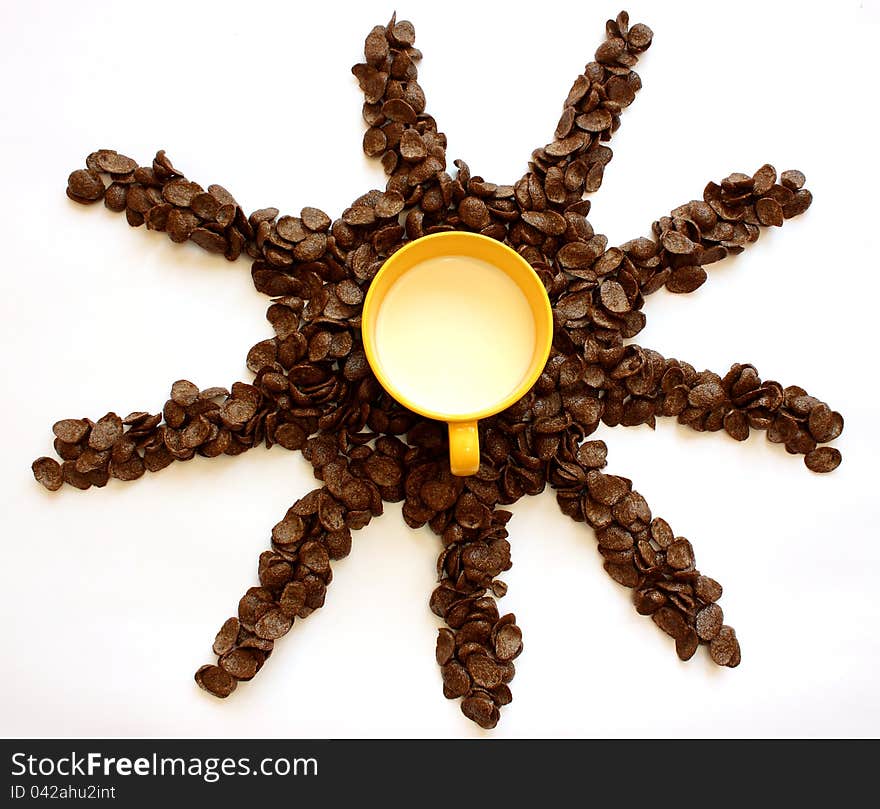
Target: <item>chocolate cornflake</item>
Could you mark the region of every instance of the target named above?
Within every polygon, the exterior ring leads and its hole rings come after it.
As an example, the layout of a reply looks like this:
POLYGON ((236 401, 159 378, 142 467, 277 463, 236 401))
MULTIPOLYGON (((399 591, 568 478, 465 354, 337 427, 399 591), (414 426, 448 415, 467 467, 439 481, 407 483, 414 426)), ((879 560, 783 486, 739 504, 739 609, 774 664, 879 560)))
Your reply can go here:
POLYGON ((591 437, 599 425, 652 426, 664 416, 699 432, 724 432, 739 442, 759 430, 821 474, 838 467, 841 453, 826 444, 841 435, 844 417, 800 387, 761 378, 753 365, 736 363, 724 374, 700 370, 630 341, 645 327, 644 299, 661 288, 680 294, 693 293, 710 279, 711 265, 752 245, 763 231, 805 211, 813 200, 801 172, 764 164, 751 173, 734 172, 652 223, 650 234, 614 246, 592 229, 585 194, 598 191, 613 154, 608 144, 642 85, 634 68, 654 34, 623 12, 607 23, 605 40, 569 88, 551 141, 533 150, 525 174, 506 185, 473 174, 464 160, 447 161, 447 139, 426 108, 413 25, 395 17, 370 31, 352 73, 364 95, 363 153, 379 161, 387 177, 384 189, 371 189, 350 202, 336 219, 310 205, 293 215, 268 206, 247 214, 231 193, 217 183, 203 187, 176 168, 163 149, 145 166, 111 149, 96 150, 68 178, 67 195, 77 203, 103 202, 129 222, 232 260, 248 255, 255 289, 272 298, 267 314, 272 334, 246 352, 252 382, 204 388, 188 380, 176 380, 160 411, 61 419, 52 426, 58 461, 43 456, 33 463, 33 475, 46 489, 104 487, 112 477, 126 482, 196 456, 238 455, 259 444, 301 451, 322 485, 295 502, 270 531, 270 548, 259 555, 258 585, 247 590, 212 642, 217 664, 202 666, 194 677, 201 688, 222 699, 259 672, 280 638, 324 604, 334 562, 350 554, 353 534, 383 512, 385 502, 401 502, 404 521, 414 529, 426 525, 442 540, 430 610, 443 621, 434 649, 444 696, 459 700, 462 713, 483 728, 493 728, 512 697, 510 686, 524 639, 515 617, 497 607, 508 588, 500 576, 511 567, 507 505, 551 487, 564 514, 593 528, 604 570, 674 643, 678 658, 689 661, 703 644, 716 665, 735 667, 742 659, 739 643, 720 606, 721 584, 697 570, 693 545, 653 511, 627 478, 606 471, 607 446, 591 437), (371 280, 388 257, 415 238, 452 230, 475 232, 507 243, 532 265, 548 292, 556 324, 550 357, 533 389, 504 412, 480 422, 481 461, 478 473, 464 479, 450 474, 445 425, 416 416, 388 397, 371 372, 360 336, 362 305, 371 280))
POLYGON ((35 479, 49 490, 54 491, 60 489, 63 483, 62 468, 60 464, 54 459, 46 457, 41 457, 33 462, 32 468, 35 479))

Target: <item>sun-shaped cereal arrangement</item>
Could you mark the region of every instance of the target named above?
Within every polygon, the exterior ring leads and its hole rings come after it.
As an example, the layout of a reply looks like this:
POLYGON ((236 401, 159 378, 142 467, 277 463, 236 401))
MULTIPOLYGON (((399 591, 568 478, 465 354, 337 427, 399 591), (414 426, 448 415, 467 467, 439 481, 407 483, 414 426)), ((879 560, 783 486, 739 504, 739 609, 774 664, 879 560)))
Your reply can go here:
POLYGON ((259 556, 259 585, 248 590, 213 642, 218 662, 198 669, 197 684, 218 697, 228 697, 240 681, 253 678, 294 622, 323 605, 334 561, 349 554, 352 532, 382 513, 384 502, 404 501, 403 518, 414 528, 428 524, 443 541, 430 607, 448 626, 439 630, 436 652, 446 698, 460 698, 463 713, 485 729, 496 726, 500 707, 510 702, 515 659, 522 650, 521 632, 512 614, 500 615, 496 602, 507 590, 497 576, 511 567, 505 506, 552 486, 562 512, 594 528, 605 569, 615 581, 631 590, 636 609, 674 639, 677 655, 687 661, 702 642, 717 665, 736 667, 741 651, 734 630, 723 622, 720 584, 696 570, 692 545, 652 511, 628 479, 605 473, 606 445, 585 439, 599 426, 654 424, 656 417, 672 417, 698 431, 721 431, 741 442, 756 428, 818 472, 832 471, 841 461, 837 449, 816 446, 840 435, 843 418, 801 388, 761 380, 752 364, 737 364, 721 376, 624 341, 644 328, 643 298, 663 287, 674 293, 692 293, 708 279, 705 267, 756 242, 761 230, 805 211, 812 200, 801 173, 762 166, 752 175, 734 173, 652 224, 653 235, 613 247, 588 224, 585 192, 597 191, 612 153, 606 145, 642 83, 632 68, 651 43, 652 31, 623 12, 606 26, 606 39, 570 89, 552 142, 533 152, 527 173, 510 186, 487 182, 456 159, 457 174, 447 172, 446 139, 425 109, 413 24, 393 18, 365 38, 365 61, 352 69, 365 95, 363 151, 380 160, 388 179, 385 191, 372 190, 357 199, 336 220, 309 206, 295 218, 268 207, 247 215, 222 186, 203 187, 183 177, 161 150, 149 168, 111 150, 98 150, 68 179, 70 199, 124 212, 130 225, 163 231, 175 242, 190 241, 231 261, 247 253, 256 290, 272 297, 267 316, 276 334, 251 348, 246 359, 255 380, 201 390, 189 381, 175 381, 162 413, 61 420, 53 426, 60 463, 47 457, 33 462, 34 475, 47 488, 104 486, 110 477, 128 481, 194 456, 237 455, 260 443, 303 451, 323 485, 296 501, 272 530, 271 547, 259 556), (554 310, 555 334, 549 361, 534 388, 512 408, 480 422, 481 464, 476 475, 456 478, 448 468, 446 427, 402 409, 378 384, 366 360, 359 329, 364 293, 384 260, 409 240, 448 230, 475 231, 508 244, 530 263, 544 283, 554 310))

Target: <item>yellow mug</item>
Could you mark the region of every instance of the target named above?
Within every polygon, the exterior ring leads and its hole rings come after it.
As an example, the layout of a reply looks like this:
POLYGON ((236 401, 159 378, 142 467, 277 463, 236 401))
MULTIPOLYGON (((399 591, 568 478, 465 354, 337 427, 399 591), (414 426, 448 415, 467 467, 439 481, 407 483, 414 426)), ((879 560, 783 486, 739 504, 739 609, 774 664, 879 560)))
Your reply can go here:
POLYGON ((389 257, 374 277, 365 299, 362 315, 362 336, 368 362, 381 385, 394 399, 413 412, 448 423, 451 473, 462 476, 475 474, 480 466, 477 421, 506 409, 526 394, 541 374, 548 358, 553 336, 553 318, 549 299, 540 278, 521 255, 497 240, 470 232, 442 232, 413 240, 389 257))

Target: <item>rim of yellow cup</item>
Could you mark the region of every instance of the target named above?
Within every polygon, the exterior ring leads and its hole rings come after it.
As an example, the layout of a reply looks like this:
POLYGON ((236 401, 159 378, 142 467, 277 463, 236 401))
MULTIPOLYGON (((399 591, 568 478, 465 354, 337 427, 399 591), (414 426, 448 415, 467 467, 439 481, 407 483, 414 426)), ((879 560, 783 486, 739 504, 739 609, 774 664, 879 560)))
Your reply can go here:
MULTIPOLYGON (((472 422, 491 416, 508 408, 524 396, 539 378, 549 357, 553 336, 553 316, 549 298, 543 283, 531 265, 520 254, 504 243, 481 234, 464 231, 448 231, 420 237, 409 242, 387 259, 372 280, 364 301, 361 326, 363 344, 369 365, 380 384, 394 399, 408 409, 428 418, 449 423, 472 422), (525 279, 534 286, 540 300, 546 327, 542 344, 536 344, 529 372, 512 392, 479 410, 466 413, 445 413, 420 407, 402 393, 387 377, 378 358, 374 341, 375 321, 380 307, 375 302, 379 281, 406 261, 410 252, 424 249, 426 244, 435 248, 424 259, 442 256, 473 255, 465 249, 443 249, 443 242, 453 242, 457 244, 469 242, 488 244, 490 249, 505 257, 503 261, 519 266, 525 279)), ((490 260, 480 255, 475 257, 488 262, 510 275, 503 263, 490 260)), ((529 296, 530 310, 535 314, 532 300, 529 296)))

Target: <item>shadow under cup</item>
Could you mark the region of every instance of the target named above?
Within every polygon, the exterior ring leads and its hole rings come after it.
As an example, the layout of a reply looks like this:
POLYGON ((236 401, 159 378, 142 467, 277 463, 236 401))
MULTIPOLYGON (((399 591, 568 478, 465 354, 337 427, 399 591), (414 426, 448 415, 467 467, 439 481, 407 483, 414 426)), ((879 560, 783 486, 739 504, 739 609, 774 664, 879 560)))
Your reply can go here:
POLYGON ((382 387, 403 406, 426 417, 448 422, 451 471, 457 475, 473 475, 480 465, 477 420, 498 413, 519 400, 533 386, 547 361, 553 336, 553 320, 549 299, 541 280, 526 260, 505 244, 477 233, 447 232, 426 236, 408 243, 387 260, 372 281, 363 306, 362 333, 367 360, 382 387))

